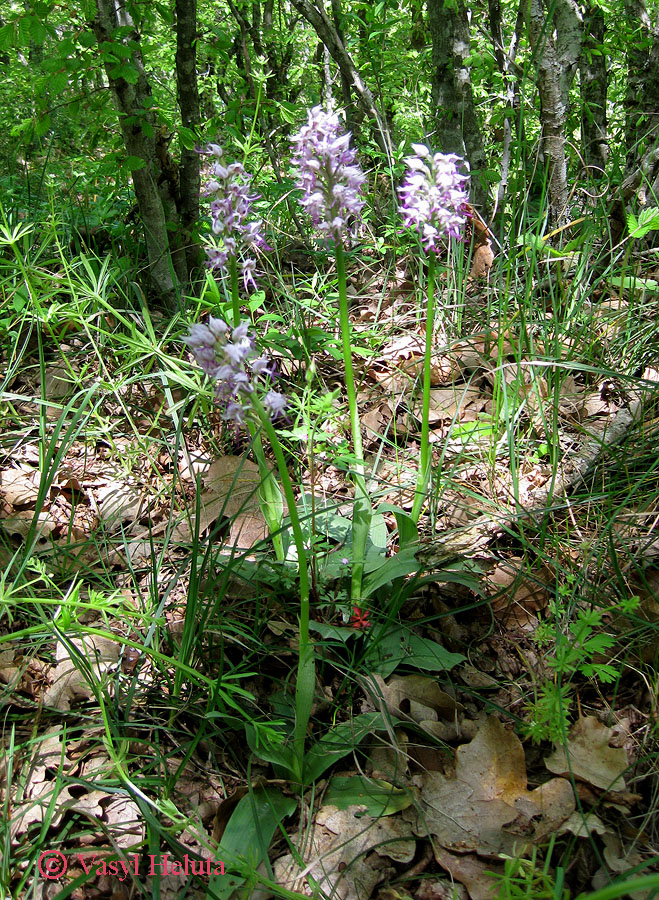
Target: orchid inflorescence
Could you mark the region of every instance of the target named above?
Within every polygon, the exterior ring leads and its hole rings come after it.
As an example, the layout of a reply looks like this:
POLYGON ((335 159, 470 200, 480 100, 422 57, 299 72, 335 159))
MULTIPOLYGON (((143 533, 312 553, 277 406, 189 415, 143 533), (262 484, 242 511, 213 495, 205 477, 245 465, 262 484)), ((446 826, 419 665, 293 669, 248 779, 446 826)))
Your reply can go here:
POLYGON ((425 251, 437 254, 442 250, 440 239, 444 236, 459 237, 466 222, 468 195, 464 187, 469 175, 460 172, 456 165, 465 162, 453 154, 432 153, 425 145, 411 144, 416 155, 405 159, 408 169, 407 177, 399 191, 401 202, 400 209, 405 226, 418 228, 425 251))
POLYGON ((253 338, 249 332, 249 324, 244 322, 232 329, 221 319, 210 316, 207 325, 199 324, 191 326, 189 335, 182 340, 190 347, 197 362, 204 372, 216 382, 215 393, 224 419, 243 425, 251 413, 254 399, 258 395, 262 405, 273 419, 285 411, 287 404, 286 397, 269 386, 274 376, 274 367, 267 357, 257 355, 253 338))
POLYGON ((293 161, 298 171, 297 183, 304 193, 301 204, 309 214, 318 231, 324 236, 339 242, 342 237, 349 217, 360 215, 364 202, 359 196, 365 177, 356 163, 356 152, 349 147, 350 133, 341 134, 341 124, 338 114, 331 109, 326 112, 320 105, 309 110, 307 122, 292 140, 294 146, 293 161))
POLYGON ((209 268, 220 270, 226 274, 230 258, 239 261, 245 290, 257 287, 255 279, 256 261, 251 254, 258 248, 269 249, 262 235, 262 222, 257 219, 248 221, 252 203, 260 196, 250 192, 251 177, 239 161, 226 165, 222 163, 223 151, 218 144, 210 144, 204 152, 217 159, 212 168, 212 179, 203 192, 203 196, 211 198, 212 237, 208 238, 205 246, 209 268))
MULTIPOLYGON (((211 201, 212 233, 205 246, 211 269, 230 273, 233 328, 222 319, 210 316, 207 324, 192 325, 185 340, 203 371, 215 382, 215 393, 224 419, 249 427, 261 477, 259 500, 279 563, 287 560, 282 534, 289 526, 284 524, 282 494, 267 463, 260 437, 265 435, 275 456, 298 561, 300 599, 298 672, 295 687, 295 721, 290 769, 300 784, 304 782, 306 767, 305 745, 316 685, 314 645, 310 638, 310 567, 305 539, 284 452, 271 420, 286 411, 287 397, 273 389, 274 370, 267 357, 258 354, 247 322, 241 322, 237 269, 240 264, 246 291, 255 284, 253 251, 265 245, 259 220, 248 221, 255 195, 250 193, 250 178, 240 163, 222 164, 223 151, 212 143, 205 152, 215 158, 212 179, 205 192, 211 201)), ((336 111, 316 106, 308 112, 307 122, 292 140, 301 202, 321 236, 334 245, 339 301, 339 313, 354 458, 352 477, 355 487, 352 527, 351 558, 342 558, 343 565, 350 565, 351 627, 362 632, 372 627, 363 580, 373 509, 366 482, 360 420, 352 358, 353 351, 347 292, 346 258, 343 242, 350 225, 359 222, 364 203, 361 192, 365 179, 336 111)), ((426 335, 423 380, 423 414, 419 470, 411 521, 417 523, 432 469, 428 433, 434 305, 434 267, 442 236, 459 237, 467 216, 466 175, 458 172, 458 156, 431 153, 427 146, 412 144, 415 155, 406 160, 410 170, 400 191, 401 209, 405 225, 417 228, 428 256, 426 335)))
POLYGON ((458 171, 458 163, 467 164, 454 154, 432 153, 424 144, 412 144, 413 156, 406 158, 408 172, 399 192, 401 203, 399 210, 403 217, 405 226, 417 229, 427 256, 427 285, 426 336, 423 369, 423 395, 418 477, 411 517, 416 525, 426 496, 431 473, 431 457, 429 439, 429 423, 432 351, 434 335, 435 296, 435 257, 443 251, 442 237, 459 238, 466 222, 468 211, 468 195, 464 186, 469 176, 458 171))

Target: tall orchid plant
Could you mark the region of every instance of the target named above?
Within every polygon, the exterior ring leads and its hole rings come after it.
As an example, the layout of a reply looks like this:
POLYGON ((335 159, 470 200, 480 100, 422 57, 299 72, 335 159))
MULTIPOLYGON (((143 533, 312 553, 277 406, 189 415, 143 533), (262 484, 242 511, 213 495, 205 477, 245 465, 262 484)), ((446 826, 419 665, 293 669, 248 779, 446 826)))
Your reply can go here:
MULTIPOLYGON (((211 144, 202 153, 212 158, 211 179, 201 195, 210 199, 211 233, 204 241, 209 270, 229 275, 234 329, 242 328, 240 316, 240 292, 238 270, 240 266, 245 293, 257 288, 255 252, 261 249, 270 249, 263 238, 261 220, 253 218, 252 205, 259 196, 251 191, 251 177, 240 162, 225 163, 223 149, 217 144, 211 144)), ((280 490, 268 467, 259 430, 241 405, 241 391, 233 392, 233 399, 225 405, 225 417, 239 425, 246 424, 252 436, 254 450, 261 478, 259 500, 278 560, 283 561, 286 556, 280 531, 283 518, 283 509, 280 490)), ((197 348, 200 366, 216 378, 218 390, 227 391, 227 385, 240 378, 240 373, 229 374, 227 367, 232 360, 224 362, 224 373, 216 374, 217 366, 214 356, 218 346, 211 350, 203 344, 204 337, 200 331, 195 334, 194 328, 211 328, 210 322, 208 326, 193 326, 191 339, 203 342, 197 348), (204 367, 205 361, 212 371, 204 367)), ((238 356, 244 348, 245 338, 224 344, 224 352, 238 356)), ((223 322, 212 318, 212 327, 217 332, 223 322)))
POLYGON ((287 504, 298 558, 300 586, 299 654, 296 688, 296 716, 294 736, 295 775, 302 781, 305 737, 312 706, 315 683, 315 667, 313 647, 309 635, 310 601, 309 579, 304 540, 292 485, 281 446, 272 422, 286 410, 287 397, 272 388, 273 370, 268 358, 258 354, 246 321, 231 329, 223 320, 211 316, 207 325, 193 325, 184 341, 190 348, 198 364, 215 383, 215 394, 224 419, 242 425, 261 426, 268 438, 274 453, 287 504))
POLYGON ((409 170, 399 192, 401 212, 405 226, 417 229, 428 260, 426 330, 423 375, 423 393, 422 426, 418 476, 411 517, 417 522, 426 497, 430 476, 429 421, 431 360, 434 329, 435 259, 442 251, 442 237, 460 237, 466 221, 466 205, 468 198, 465 187, 468 176, 458 171, 458 164, 463 162, 457 155, 433 153, 424 145, 412 144, 415 155, 405 160, 409 170))
MULTIPOLYGON (((266 247, 259 220, 251 218, 251 204, 257 197, 250 192, 250 179, 240 163, 224 164, 222 148, 214 144, 206 151, 216 160, 206 193, 211 199, 212 234, 206 244, 209 267, 230 276, 234 326, 211 316, 207 325, 193 325, 185 340, 202 369, 215 383, 215 394, 225 419, 248 427, 253 435, 260 426, 271 442, 286 499, 299 562, 300 584, 299 656, 296 686, 293 772, 303 781, 305 738, 313 700, 315 681, 315 657, 309 634, 309 580, 305 545, 290 478, 273 421, 286 410, 287 399, 273 387, 274 373, 268 358, 258 354, 247 323, 241 323, 238 270, 240 265, 245 290, 255 286, 255 249, 266 247)), ((351 224, 358 223, 364 203, 361 192, 365 179, 336 112, 317 106, 309 111, 307 122, 293 139, 297 183, 302 192, 301 202, 321 236, 333 244, 339 285, 339 310, 354 458, 353 478, 355 489, 352 529, 351 599, 361 617, 357 627, 367 627, 369 623, 359 607, 362 596, 362 578, 372 511, 365 484, 363 453, 352 358, 352 345, 347 296, 346 265, 343 243, 351 224)), ((466 176, 458 171, 458 156, 433 154, 424 145, 412 145, 415 155, 406 160, 410 171, 400 191, 401 209, 405 226, 417 228, 428 259, 428 301, 423 381, 423 416, 419 473, 412 515, 417 522, 429 480, 429 434, 430 366, 434 318, 434 264, 444 236, 459 236, 466 220, 466 176)), ((267 492, 264 512, 271 534, 277 525, 272 510, 276 485, 269 475, 258 433, 253 443, 267 492)))
POLYGON ((256 261, 253 254, 258 249, 269 249, 262 235, 262 224, 260 220, 250 218, 252 204, 260 196, 250 192, 251 177, 240 162, 223 163, 223 149, 217 144, 210 144, 206 151, 202 151, 215 159, 212 168, 212 179, 206 187, 202 196, 211 198, 211 234, 206 240, 205 246, 209 268, 229 275, 233 310, 234 328, 240 325, 240 304, 238 270, 240 265, 245 291, 257 288, 255 277, 256 261))
POLYGON ((308 111, 307 122, 292 140, 294 148, 293 161, 297 170, 297 184, 303 193, 301 203, 308 213, 319 234, 333 243, 338 276, 340 323, 344 355, 346 388, 349 407, 353 448, 355 461, 353 476, 355 488, 352 529, 351 601, 358 607, 361 599, 365 554, 371 519, 371 506, 365 483, 362 442, 352 361, 352 345, 347 296, 346 266, 343 241, 352 221, 358 221, 364 204, 360 194, 365 177, 356 162, 356 153, 349 145, 351 135, 343 132, 338 114, 331 109, 327 112, 319 105, 308 111))

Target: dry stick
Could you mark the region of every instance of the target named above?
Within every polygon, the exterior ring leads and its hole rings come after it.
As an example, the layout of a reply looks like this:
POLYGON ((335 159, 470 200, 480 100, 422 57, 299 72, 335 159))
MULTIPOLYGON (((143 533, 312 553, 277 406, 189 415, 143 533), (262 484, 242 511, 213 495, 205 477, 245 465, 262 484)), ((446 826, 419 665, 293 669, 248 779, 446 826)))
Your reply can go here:
MULTIPOLYGON (((651 390, 648 385, 644 392, 641 388, 630 403, 630 409, 619 410, 611 423, 607 425, 600 436, 588 431, 585 440, 579 449, 563 458, 562 463, 563 473, 549 480, 548 484, 534 491, 532 507, 524 508, 518 502, 515 510, 500 506, 498 515, 494 513, 480 516, 465 528, 450 529, 419 549, 415 555, 417 560, 425 566, 438 567, 448 560, 481 551, 493 540, 503 534, 518 519, 532 519, 537 513, 546 511, 548 500, 565 494, 585 479, 595 466, 604 452, 622 441, 632 425, 639 421, 643 408, 643 394, 651 390)), ((659 387, 659 382, 653 379, 655 392, 659 387)))

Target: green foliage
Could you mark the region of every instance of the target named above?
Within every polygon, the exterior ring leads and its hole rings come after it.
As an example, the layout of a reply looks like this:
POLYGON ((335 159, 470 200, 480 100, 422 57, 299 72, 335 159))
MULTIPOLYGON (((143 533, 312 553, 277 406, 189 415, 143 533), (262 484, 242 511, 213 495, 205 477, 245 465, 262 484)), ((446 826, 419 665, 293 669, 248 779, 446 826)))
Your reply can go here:
POLYGON ((627 225, 631 239, 639 240, 646 236, 649 232, 659 230, 659 208, 655 207, 644 207, 636 218, 635 214, 629 213, 627 217, 627 225))
MULTIPOLYGON (((540 859, 536 848, 534 848, 530 859, 504 858, 504 873, 491 873, 499 884, 498 900, 568 900, 573 894, 565 884, 566 872, 564 866, 558 866, 552 871, 551 862, 554 845, 553 840, 546 852, 544 862, 540 859)), ((604 888, 588 894, 580 893, 574 900, 616 900, 621 897, 630 896, 635 892, 640 895, 645 891, 651 892, 659 886, 659 875, 650 875, 638 878, 629 877, 615 882, 604 888)))
POLYGON ((626 616, 638 608, 639 598, 632 597, 606 608, 584 608, 574 603, 572 582, 560 586, 558 598, 553 602, 546 620, 535 630, 534 638, 544 656, 546 665, 554 671, 554 676, 538 685, 534 701, 527 706, 528 722, 524 727, 527 735, 537 742, 549 740, 555 743, 563 742, 569 729, 569 716, 573 701, 571 685, 577 674, 605 685, 617 681, 620 676, 619 666, 612 661, 598 659, 612 649, 617 641, 616 636, 604 630, 604 618, 618 614, 626 616))
POLYGON ((569 900, 570 892, 564 885, 565 869, 559 865, 554 873, 551 867, 551 862, 554 844, 553 839, 545 854, 544 863, 540 858, 537 848, 533 848, 530 859, 504 857, 504 873, 491 873, 499 883, 498 900, 569 900))
MULTIPOLYGON (((172 846, 194 824, 175 791, 192 759, 219 773, 226 759, 250 786, 252 758, 300 789, 367 755, 369 735, 383 741, 398 723, 383 713, 359 712, 364 679, 418 671, 445 681, 472 655, 455 635, 472 624, 483 573, 459 553, 424 571, 419 538, 442 541, 453 493, 466 516, 502 513, 481 485, 500 483, 497 496, 516 507, 497 550, 551 560, 562 586, 533 636, 542 667, 520 728, 535 741, 564 742, 576 704, 591 685, 615 697, 623 670, 622 647, 657 629, 626 595, 633 574, 652 593, 649 563, 631 547, 622 567, 612 524, 625 504, 641 517, 656 506, 656 429, 650 414, 637 431, 642 453, 634 465, 628 452, 615 456, 616 478, 603 466, 597 484, 569 497, 575 519, 605 498, 599 539, 572 531, 557 493, 531 523, 518 484, 524 466, 558 479, 566 436, 557 425, 564 381, 626 401, 628 385, 647 396, 656 383, 631 377, 656 361, 656 281, 645 277, 637 243, 659 229, 659 210, 653 204, 627 216, 628 242, 603 263, 595 244, 606 243, 606 191, 588 184, 577 140, 569 160, 575 223, 560 234, 546 235, 546 174, 538 157, 537 68, 522 30, 515 66, 504 75, 485 29, 474 27, 464 63, 469 68, 488 157, 485 178, 497 186, 503 149, 497 132, 511 122, 513 138, 508 184, 494 227, 504 246, 487 280, 469 279, 469 244, 455 249, 437 277, 441 339, 434 352, 484 326, 498 328, 490 364, 477 366, 494 380, 492 407, 474 422, 454 420, 433 446, 435 481, 426 515, 417 523, 403 499, 381 504, 391 489, 379 472, 413 447, 414 434, 393 430, 363 457, 370 508, 359 615, 351 602, 352 513, 342 481, 358 460, 349 446, 340 370, 346 351, 336 333, 337 282, 330 258, 302 225, 288 164, 290 133, 321 94, 323 62, 312 27, 279 2, 268 26, 254 18, 264 4, 217 4, 199 9, 197 49, 203 120, 189 128, 180 121, 174 78, 176 53, 172 10, 167 4, 127 4, 137 29, 121 29, 99 47, 92 28, 95 5, 9 2, 0 22, 0 192, 0 349, 2 356, 0 411, 7 436, 6 452, 33 438, 38 456, 35 507, 19 540, 1 532, 0 646, 21 650, 16 672, 1 688, 7 735, 0 886, 7 896, 27 896, 39 853, 55 835, 97 840, 97 828, 69 807, 62 827, 53 802, 44 805, 44 818, 19 842, 9 826, 13 790, 23 790, 24 763, 44 738, 14 696, 32 655, 48 664, 65 647, 88 702, 47 720, 108 762, 96 781, 108 793, 136 799, 146 830, 145 847, 172 846), (181 460, 193 463, 188 442, 208 457, 248 451, 217 421, 211 390, 181 355, 182 317, 154 315, 144 273, 144 245, 131 182, 146 160, 126 153, 106 74, 136 86, 141 74, 131 57, 139 43, 151 92, 149 103, 121 124, 153 138, 155 123, 166 126, 173 161, 207 139, 223 143, 228 156, 249 161, 274 253, 261 258, 264 286, 243 304, 264 344, 282 359, 283 376, 298 394, 277 437, 281 465, 291 476, 288 507, 299 515, 298 549, 277 495, 270 495, 284 551, 276 561, 268 540, 241 554, 222 545, 223 517, 202 532, 195 484, 181 479, 181 460), (68 452, 91 455, 98 446, 124 474, 156 484, 154 505, 143 514, 140 546, 122 529, 99 527, 93 537, 75 542, 74 524, 58 523, 56 539, 43 530, 40 509, 61 488, 82 508, 87 487, 57 481, 68 452), (594 311, 613 286, 627 305, 612 368, 594 311), (301 632, 299 562, 309 559, 311 653, 295 671, 295 649, 301 632), (101 638, 120 652, 121 666, 99 673, 92 642, 101 638), (71 391, 53 402, 44 388, 51 365, 63 366, 71 391), (184 543, 175 529, 187 503, 192 536, 184 543), (576 545, 587 578, 564 570, 576 545), (449 642, 436 632, 448 614, 459 623, 449 642), (520 92, 511 105, 510 83, 520 92)), ((366 224, 345 257, 352 302, 377 306, 378 322, 357 321, 350 340, 359 408, 391 337, 384 304, 419 333, 424 322, 412 298, 421 296, 427 270, 410 262, 418 244, 401 236, 395 191, 411 141, 425 140, 432 127, 430 36, 422 0, 342 1, 341 20, 346 47, 392 128, 392 159, 374 143, 371 121, 355 103, 347 111, 368 176, 366 224)), ((286 842, 300 798, 270 786, 248 790, 228 820, 218 854, 231 862, 232 875, 207 885, 209 898, 263 885, 277 896, 294 896, 268 878, 269 848, 276 835, 286 842)), ((621 182, 626 164, 626 47, 647 45, 647 34, 606 1, 606 38, 588 54, 609 60, 610 183, 621 182)), ((505 862, 500 898, 568 900, 568 865, 551 867, 552 850, 505 862)), ((409 806, 408 793, 360 775, 330 782, 327 798, 341 806, 361 801, 376 816, 409 806)), ((230 292, 210 277, 182 302, 192 319, 233 313, 230 292)), ((657 878, 636 873, 632 885, 619 881, 583 900, 611 900, 632 890, 656 890, 657 878)), ((503 2, 503 46, 512 42, 518 7, 503 2)), ((52 767, 52 789, 74 783, 64 760, 52 767)), ((580 96, 574 86, 570 134, 577 133, 580 96)))

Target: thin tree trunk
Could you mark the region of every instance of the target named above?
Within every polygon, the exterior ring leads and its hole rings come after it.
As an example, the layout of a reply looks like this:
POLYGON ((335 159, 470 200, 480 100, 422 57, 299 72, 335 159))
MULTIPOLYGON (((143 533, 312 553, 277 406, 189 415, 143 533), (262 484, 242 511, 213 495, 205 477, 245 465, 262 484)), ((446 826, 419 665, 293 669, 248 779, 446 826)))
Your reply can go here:
POLYGON ((150 275, 154 286, 164 304, 172 308, 176 302, 178 283, 171 258, 166 214, 158 183, 160 175, 156 152, 156 124, 152 109, 151 92, 144 68, 137 32, 133 30, 129 38, 121 38, 125 49, 120 57, 112 55, 111 44, 119 40, 115 33, 118 28, 132 28, 133 24, 125 8, 113 0, 96 0, 97 12, 93 25, 98 44, 104 55, 104 65, 119 117, 119 121, 127 154, 141 161, 143 165, 132 170, 133 185, 145 233, 150 275))
POLYGON ((385 118, 378 109, 372 94, 362 78, 324 9, 315 7, 307 0, 291 0, 292 4, 313 27, 321 41, 325 44, 341 73, 349 80, 363 110, 375 123, 374 136, 381 150, 391 160, 392 150, 391 140, 385 118))
POLYGON ((527 15, 527 29, 537 71, 537 82, 539 94, 543 152, 548 169, 548 189, 550 222, 559 226, 566 216, 568 200, 567 165, 565 149, 567 114, 570 88, 579 58, 582 36, 582 25, 580 13, 575 0, 529 0, 527 15))
MULTIPOLYGON (((346 127, 352 134, 355 129, 355 124, 351 108, 351 83, 350 79, 344 71, 340 71, 342 100, 346 111, 346 127)), ((345 39, 342 24, 342 19, 341 0, 331 0, 332 13, 336 32, 341 43, 345 46, 345 39)))
POLYGON ((433 78, 432 85, 435 119, 436 139, 442 152, 454 153, 467 159, 472 174, 471 183, 471 199, 483 218, 487 217, 489 202, 487 189, 479 174, 487 165, 482 135, 475 109, 470 71, 465 61, 470 52, 470 35, 466 8, 460 0, 455 4, 444 3, 444 0, 427 0, 428 19, 432 43, 433 78))
POLYGON ((512 121, 515 120, 518 133, 519 148, 525 148, 524 118, 515 115, 519 108, 519 79, 513 76, 518 44, 523 26, 523 0, 519 4, 514 31, 508 49, 505 47, 500 0, 489 0, 488 5, 491 32, 496 62, 505 84, 506 109, 502 123, 503 137, 501 164, 501 178, 497 190, 493 213, 492 231, 501 235, 503 224, 507 189, 510 170, 512 145, 512 121))
MULTIPOLYGON (((4 49, 0 52, 0 64, 9 65, 10 61, 10 56, 8 52, 4 49)), ((0 28, 4 26, 6 23, 1 14, 0 17, 0 28)))
MULTIPOLYGON (((198 127, 200 119, 200 106, 197 76, 196 45, 197 33, 197 0, 175 0, 176 20, 176 70, 178 97, 182 126, 192 132, 198 127)), ((199 218, 200 170, 199 154, 192 148, 188 149, 182 142, 181 146, 180 177, 180 219, 183 232, 181 236, 185 255, 188 279, 199 265, 200 255, 198 246, 192 239, 192 230, 199 218)))
POLYGON ((600 7, 593 4, 591 0, 585 11, 584 18, 584 41, 579 63, 582 110, 582 136, 584 159, 591 178, 600 179, 604 174, 609 152, 606 102, 607 98, 608 76, 603 46, 605 31, 604 13, 600 7))
MULTIPOLYGON (((252 74, 252 63, 261 62, 262 72, 267 72, 265 83, 265 96, 272 101, 271 108, 275 108, 278 101, 294 102, 301 90, 298 84, 289 79, 289 69, 292 62, 295 46, 293 42, 286 42, 283 48, 278 47, 273 27, 274 0, 268 0, 263 4, 255 1, 251 5, 252 16, 251 21, 247 16, 247 6, 226 0, 230 10, 239 27, 240 36, 236 45, 236 56, 239 66, 244 69, 250 88, 250 95, 255 101, 259 93, 252 74), (254 51, 252 60, 247 43, 248 36, 254 51)), ((286 25, 292 34, 295 30, 299 19, 291 14, 286 25)))
POLYGON ((657 104, 659 100, 659 21, 652 22, 647 10, 645 0, 625 0, 625 10, 628 30, 632 30, 632 38, 628 42, 626 52, 627 74, 627 88, 625 102, 626 121, 625 132, 627 143, 627 173, 636 169, 641 158, 651 151, 659 130, 659 108, 657 104))

